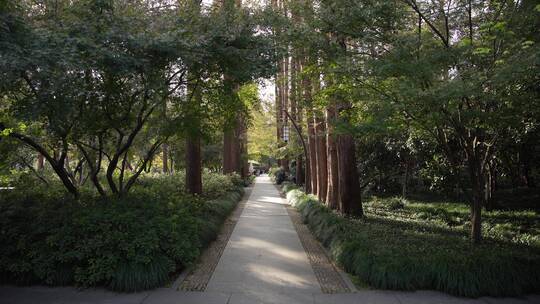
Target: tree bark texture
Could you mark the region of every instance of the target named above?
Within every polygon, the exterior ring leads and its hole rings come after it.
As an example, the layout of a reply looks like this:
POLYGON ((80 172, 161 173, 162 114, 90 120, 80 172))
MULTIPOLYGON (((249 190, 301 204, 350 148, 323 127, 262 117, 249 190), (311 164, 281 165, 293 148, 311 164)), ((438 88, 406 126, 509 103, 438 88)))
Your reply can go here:
POLYGON ((326 125, 327 133, 326 137, 327 147, 327 158, 328 180, 328 186, 326 200, 327 205, 332 209, 339 209, 339 186, 338 163, 337 144, 336 135, 334 131, 333 123, 335 122, 336 116, 335 105, 331 104, 326 108, 326 125))
POLYGON ((316 112, 314 116, 315 132, 316 155, 317 161, 317 196, 320 202, 326 202, 328 177, 327 164, 326 137, 325 124, 324 120, 319 113, 316 112))

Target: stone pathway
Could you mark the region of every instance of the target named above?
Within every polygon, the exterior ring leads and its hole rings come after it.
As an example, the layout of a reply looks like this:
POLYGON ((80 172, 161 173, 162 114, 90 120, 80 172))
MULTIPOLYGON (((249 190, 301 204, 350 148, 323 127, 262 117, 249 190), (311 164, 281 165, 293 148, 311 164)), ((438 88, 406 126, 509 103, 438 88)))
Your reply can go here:
POLYGON ((285 200, 280 197, 278 192, 268 177, 258 177, 257 181, 240 218, 208 285, 206 290, 210 292, 228 292, 233 294, 232 300, 239 299, 244 299, 249 302, 258 301, 264 302, 279 298, 290 303, 312 298, 312 294, 322 292, 317 279, 295 229, 287 212, 285 200))
POLYGON ((178 289, 184 291, 204 291, 222 255, 224 250, 245 206, 253 188, 251 187, 247 187, 245 192, 244 197, 238 204, 236 208, 226 220, 216 240, 212 242, 202 255, 199 262, 193 269, 189 269, 185 275, 185 278, 182 274, 172 286, 176 289, 178 284, 179 285, 178 289))
POLYGON ((536 295, 522 298, 493 298, 485 297, 477 299, 458 298, 434 291, 403 292, 395 291, 365 290, 345 293, 349 289, 345 278, 338 274, 337 270, 328 260, 320 245, 315 241, 294 210, 287 208, 285 201, 267 177, 259 177, 245 205, 241 203, 226 225, 220 241, 215 245, 217 254, 205 254, 211 258, 205 266, 188 274, 187 279, 170 288, 162 288, 140 293, 125 294, 96 289, 79 290, 71 287, 60 287, 52 288, 39 286, 29 287, 0 286, 0 304, 80 304, 84 303, 121 304, 255 304, 259 303, 278 304, 418 304, 426 303, 449 304, 517 304, 540 303, 540 296, 536 295), (186 291, 178 290, 178 285, 183 283, 188 289, 205 291, 186 291))

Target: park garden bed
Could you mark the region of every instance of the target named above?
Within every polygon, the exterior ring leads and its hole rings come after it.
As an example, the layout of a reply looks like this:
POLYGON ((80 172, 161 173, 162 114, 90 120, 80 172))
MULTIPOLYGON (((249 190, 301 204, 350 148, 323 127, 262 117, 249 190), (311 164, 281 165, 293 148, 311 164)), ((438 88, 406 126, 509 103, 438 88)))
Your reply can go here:
POLYGON ((540 249, 538 245, 538 218, 532 212, 508 213, 487 212, 483 230, 490 231, 481 245, 472 245, 466 232, 467 220, 464 210, 454 204, 422 204, 418 202, 411 203, 394 199, 383 199, 373 198, 365 204, 365 217, 358 219, 346 218, 332 211, 315 198, 286 184, 283 188, 287 195, 287 200, 300 211, 303 219, 317 239, 328 249, 333 259, 362 283, 374 288, 402 290, 413 290, 426 289, 439 290, 453 295, 470 297, 489 296, 514 296, 540 292, 540 249), (505 216, 509 227, 500 228, 505 216), (516 226, 528 231, 518 233, 516 226))
POLYGON ((173 274, 196 262, 201 252, 217 235, 222 224, 241 198, 243 193, 243 182, 239 178, 206 172, 203 176, 204 195, 192 196, 183 192, 184 174, 147 176, 141 177, 138 186, 122 197, 98 197, 93 193, 85 191, 78 201, 63 192, 61 185, 17 184, 16 191, 3 192, 0 199, 0 283, 26 285, 30 284, 91 286, 103 286, 111 290, 131 292, 163 286, 171 280, 173 274))

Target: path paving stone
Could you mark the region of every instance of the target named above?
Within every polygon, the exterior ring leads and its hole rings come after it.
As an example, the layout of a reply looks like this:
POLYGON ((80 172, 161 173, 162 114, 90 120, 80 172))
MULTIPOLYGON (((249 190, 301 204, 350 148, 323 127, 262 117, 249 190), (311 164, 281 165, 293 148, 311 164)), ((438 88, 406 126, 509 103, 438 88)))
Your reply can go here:
POLYGON ((193 292, 179 291, 169 288, 161 288, 151 293, 141 304, 228 304, 230 299, 230 294, 222 293, 200 292, 193 292))
POLYGON ((117 293, 101 289, 84 289, 80 290, 72 287, 57 287, 53 288, 44 286, 22 287, 8 286, 0 286, 0 304, 69 304, 73 303, 80 304, 137 304, 142 303, 149 294, 149 292, 133 293, 117 293))
POLYGON ((321 293, 320 287, 286 209, 286 201, 280 197, 278 192, 268 177, 259 177, 248 201, 209 283, 206 290, 216 292, 229 292, 235 294, 246 295, 264 300, 274 295, 306 294, 321 293))
POLYGON ((180 284, 179 290, 190 291, 204 291, 218 263, 230 237, 251 194, 252 188, 247 188, 244 197, 238 204, 234 211, 225 222, 216 240, 204 251, 198 264, 192 269, 189 272, 180 284))

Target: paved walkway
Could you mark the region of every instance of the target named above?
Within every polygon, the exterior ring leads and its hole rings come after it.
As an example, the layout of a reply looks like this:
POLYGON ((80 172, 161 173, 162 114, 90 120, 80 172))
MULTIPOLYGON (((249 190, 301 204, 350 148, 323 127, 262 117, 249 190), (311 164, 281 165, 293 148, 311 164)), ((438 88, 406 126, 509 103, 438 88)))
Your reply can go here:
POLYGON ((453 297, 439 292, 429 291, 407 292, 370 290, 338 294, 323 294, 286 209, 285 203, 267 177, 259 177, 219 262, 208 284, 205 292, 192 292, 178 291, 172 288, 162 288, 146 292, 127 294, 115 293, 99 289, 78 290, 74 288, 22 287, 0 286, 0 304, 65 304, 69 303, 146 304, 255 304, 259 303, 278 304, 414 304, 432 303, 443 304, 477 303, 482 304, 513 304, 540 303, 540 296, 532 296, 525 298, 497 299, 491 298, 469 299, 453 297))
POLYGON ((227 292, 232 293, 231 303, 241 299, 247 303, 252 303, 256 301, 272 301, 278 298, 285 303, 292 303, 296 300, 302 302, 306 299, 311 300, 314 293, 321 293, 320 287, 298 236, 285 207, 286 203, 268 177, 258 177, 254 188, 248 201, 208 285, 206 291, 211 292, 227 292))

